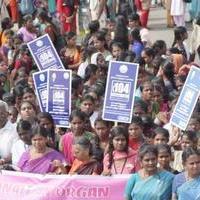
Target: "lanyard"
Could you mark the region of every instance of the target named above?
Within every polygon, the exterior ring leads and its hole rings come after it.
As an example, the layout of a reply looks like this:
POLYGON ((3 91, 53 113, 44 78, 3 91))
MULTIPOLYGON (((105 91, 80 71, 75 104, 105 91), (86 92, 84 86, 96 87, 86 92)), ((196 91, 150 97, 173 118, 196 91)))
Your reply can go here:
MULTIPOLYGON (((124 161, 123 165, 119 174, 122 174, 124 170, 126 162, 127 162, 127 157, 124 161)), ((118 174, 115 163, 115 160, 113 164, 115 165, 114 166, 115 174, 118 174)))

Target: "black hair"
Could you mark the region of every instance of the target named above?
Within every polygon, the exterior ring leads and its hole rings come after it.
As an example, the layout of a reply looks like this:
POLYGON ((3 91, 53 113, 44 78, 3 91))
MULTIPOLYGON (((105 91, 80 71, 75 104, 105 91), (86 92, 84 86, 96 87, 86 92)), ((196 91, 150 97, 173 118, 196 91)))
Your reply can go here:
POLYGON ((96 39, 102 42, 106 42, 106 37, 105 39, 106 33, 105 31, 98 31, 95 35, 96 39))
POLYGON ((103 123, 106 127, 110 127, 110 122, 102 119, 101 117, 97 117, 95 120, 94 125, 95 127, 99 121, 100 122, 103 123))
POLYGON ((141 118, 142 117, 137 116, 133 116, 131 122, 131 124, 135 124, 141 127, 142 129, 143 127, 143 122, 141 118))
POLYGON ((67 41, 71 39, 75 36, 76 36, 76 33, 74 32, 69 32, 65 34, 65 37, 67 41))
POLYGON ((111 41, 110 47, 111 49, 115 46, 120 48, 120 49, 124 50, 124 46, 123 46, 122 42, 115 41, 111 41))
POLYGON ((4 101, 9 105, 14 105, 15 103, 15 98, 13 94, 11 93, 4 93, 2 97, 3 102, 4 101))
POLYGON ((158 153, 159 155, 159 152, 164 152, 162 151, 167 152, 171 157, 172 152, 171 151, 171 147, 167 144, 159 144, 155 147, 157 147, 158 153))
POLYGON ((28 20, 33 20, 33 16, 29 14, 28 14, 24 16, 23 17, 23 21, 24 25, 28 20))
POLYGON ((116 27, 115 32, 114 41, 121 42, 122 42, 124 49, 128 49, 129 45, 128 36, 128 30, 126 25, 127 23, 125 18, 121 15, 120 14, 117 18, 116 27))
POLYGON ((197 150, 190 147, 189 147, 185 149, 182 154, 182 160, 184 164, 191 155, 195 155, 200 156, 200 150, 199 149, 197 150))
POLYGON ((112 169, 111 168, 113 161, 113 154, 114 148, 113 143, 113 139, 118 136, 123 135, 125 137, 126 141, 126 146, 124 150, 126 152, 128 152, 128 145, 129 139, 128 132, 127 128, 126 128, 122 126, 116 126, 112 128, 109 136, 109 145, 108 149, 109 161, 108 169, 112 169))
POLYGON ((144 51, 146 55, 153 58, 155 57, 155 53, 153 48, 149 47, 145 47, 143 50, 143 53, 144 51))
POLYGON ((131 32, 132 39, 133 39, 141 43, 142 44, 143 44, 141 38, 140 33, 140 29, 138 28, 134 28, 131 32))
POLYGON ((35 111, 36 115, 37 114, 37 110, 36 107, 32 102, 28 101, 22 101, 20 105, 19 110, 21 110, 22 105, 26 103, 32 106, 34 111, 35 111))
POLYGON ((90 22, 88 26, 89 29, 91 34, 97 32, 99 29, 100 25, 98 20, 94 20, 90 22))
POLYGON ((156 40, 153 45, 152 47, 156 55, 159 54, 160 50, 167 46, 165 41, 163 40, 156 40))
POLYGON ((29 93, 34 94, 35 97, 35 93, 33 89, 29 87, 25 87, 23 90, 23 96, 25 93, 29 93))
POLYGON ((82 83, 83 82, 82 78, 78 75, 73 73, 72 76, 72 89, 77 90, 78 88, 82 83))
POLYGON ((53 139, 51 140, 55 141, 55 131, 54 133, 55 127, 54 120, 51 114, 47 112, 40 112, 37 117, 39 124, 40 122, 40 120, 44 118, 45 118, 49 121, 51 121, 49 122, 53 125, 52 126, 51 130, 49 130, 49 136, 53 139))
POLYGON ((158 128, 155 128, 153 132, 155 132, 153 134, 153 138, 157 137, 156 136, 156 135, 160 135, 164 136, 167 140, 168 142, 169 140, 169 133, 167 129, 160 127, 156 127, 158 128))
POLYGON ((149 84, 149 85, 153 86, 152 82, 150 81, 146 81, 144 82, 140 85, 140 89, 142 93, 143 91, 144 87, 149 84))
POLYGON ((141 99, 138 98, 138 100, 137 98, 134 104, 134 108, 133 109, 136 107, 140 107, 146 114, 148 111, 148 104, 141 99))
POLYGON ((20 120, 17 124, 16 130, 18 131, 16 132, 20 132, 21 130, 32 131, 32 126, 30 122, 26 120, 20 119, 20 120))
MULTIPOLYGON (((134 61, 134 63, 138 63, 140 67, 141 66, 143 65, 144 67, 145 63, 145 62, 144 58, 140 57, 136 57, 134 61)), ((139 69, 140 71, 140 68, 139 69)))
POLYGON ((11 21, 9 17, 6 17, 2 19, 1 24, 1 28, 3 32, 6 28, 7 30, 7 28, 11 21))
POLYGON ((172 47, 174 47, 177 41, 183 40, 182 39, 182 37, 184 33, 187 33, 187 29, 183 26, 178 26, 180 27, 176 27, 174 30, 174 41, 172 45, 172 47))
POLYGON ((81 121, 85 122, 85 121, 87 117, 85 113, 80 110, 73 110, 70 115, 69 119, 70 123, 72 121, 74 117, 78 117, 81 121))
POLYGON ((13 94, 15 98, 18 97, 22 97, 23 96, 23 92, 24 86, 23 87, 20 83, 20 85, 16 85, 13 89, 13 94))
POLYGON ((129 15, 128 18, 128 19, 132 21, 136 21, 140 22, 140 17, 137 13, 133 13, 129 15))
POLYGON ((138 156, 139 154, 139 159, 142 160, 146 154, 151 153, 155 155, 157 158, 158 156, 158 151, 156 147, 156 146, 149 144, 144 144, 140 147, 139 152, 138 156))
POLYGON ((171 62, 167 62, 169 61, 165 62, 162 68, 163 68, 163 73, 171 83, 173 88, 176 89, 175 79, 174 64, 171 62))
POLYGON ((55 25, 52 21, 52 19, 48 16, 48 12, 45 10, 43 9, 39 11, 38 16, 39 17, 44 21, 48 22, 53 28, 54 32, 56 33, 58 31, 55 25))
POLYGON ((77 145, 79 145, 85 149, 88 149, 89 150, 89 154, 91 157, 93 153, 93 149, 92 144, 89 139, 84 136, 79 137, 77 140, 76 138, 74 144, 77 145))
POLYGON ((34 127, 31 135, 32 137, 30 138, 32 138, 37 135, 39 135, 43 137, 47 138, 49 134, 48 130, 43 127, 39 126, 35 126, 37 127, 34 127))
POLYGON ((188 139, 188 140, 192 141, 194 143, 198 142, 197 141, 197 136, 196 132, 188 130, 189 131, 184 131, 181 137, 182 139, 185 135, 188 139))
POLYGON ((81 103, 88 100, 95 104, 95 100, 91 95, 85 94, 81 99, 81 103))
POLYGON ((91 76, 96 73, 97 69, 98 69, 97 65, 93 64, 90 64, 86 67, 85 72, 85 77, 84 81, 88 81, 91 76))

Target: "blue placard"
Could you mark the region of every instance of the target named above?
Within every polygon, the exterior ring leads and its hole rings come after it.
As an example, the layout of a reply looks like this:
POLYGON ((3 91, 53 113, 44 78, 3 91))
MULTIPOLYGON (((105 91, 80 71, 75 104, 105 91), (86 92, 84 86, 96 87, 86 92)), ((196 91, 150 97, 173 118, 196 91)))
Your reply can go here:
POLYGON ((60 69, 64 69, 64 67, 52 42, 48 34, 46 34, 28 43, 27 44, 32 56, 33 56, 35 63, 36 63, 39 70, 43 70, 51 68, 60 69))
POLYGON ((33 73, 33 78, 36 94, 38 101, 41 112, 46 112, 46 106, 47 108, 46 102, 47 104, 47 95, 48 97, 47 90, 47 84, 48 76, 48 72, 49 71, 45 70, 44 71, 33 73))
POLYGON ((52 116, 56 125, 59 127, 69 127, 69 116, 71 112, 71 70, 61 70, 49 69, 48 72, 48 81, 47 88, 48 92, 47 105, 47 112, 49 112, 52 116))
POLYGON ((108 73, 106 89, 102 116, 104 120, 119 122, 130 123, 132 119, 133 108, 134 102, 134 96, 136 88, 137 79, 138 73, 138 64, 132 63, 113 61, 111 61, 109 65, 109 69, 108 73))
POLYGON ((187 126, 192 114, 200 94, 200 69, 194 66, 192 66, 186 80, 178 100, 173 113, 172 114, 170 121, 170 123, 174 125, 183 130, 186 130, 187 126))

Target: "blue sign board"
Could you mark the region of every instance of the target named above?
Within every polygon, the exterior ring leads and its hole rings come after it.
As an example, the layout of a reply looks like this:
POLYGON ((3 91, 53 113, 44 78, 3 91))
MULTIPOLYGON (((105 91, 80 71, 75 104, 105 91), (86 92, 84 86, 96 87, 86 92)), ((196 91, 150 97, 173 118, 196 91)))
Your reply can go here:
POLYGON ((47 92, 47 84, 48 76, 48 72, 49 71, 45 70, 44 71, 33 73, 33 78, 36 94, 38 101, 41 112, 46 112, 46 106, 48 93, 47 92))
POLYGON ((60 69, 64 69, 64 67, 56 50, 48 34, 46 34, 28 43, 27 44, 32 56, 33 56, 35 63, 36 63, 39 70, 45 70, 51 68, 60 69))
POLYGON ((200 69, 194 66, 192 66, 190 70, 185 83, 182 90, 174 110, 171 117, 170 122, 172 124, 183 130, 186 130, 187 126, 192 114, 200 94, 200 69))
POLYGON ((115 61, 111 61, 109 65, 109 69, 108 73, 106 89, 102 116, 104 120, 119 122, 130 123, 132 119, 133 108, 134 102, 134 96, 136 88, 137 79, 138 73, 138 64, 132 63, 123 62, 115 61))
POLYGON ((50 113, 52 116, 56 125, 59 127, 69 127, 69 116, 71 112, 71 70, 63 70, 49 69, 48 72, 48 80, 47 89, 48 93, 47 100, 47 107, 46 111, 50 113))

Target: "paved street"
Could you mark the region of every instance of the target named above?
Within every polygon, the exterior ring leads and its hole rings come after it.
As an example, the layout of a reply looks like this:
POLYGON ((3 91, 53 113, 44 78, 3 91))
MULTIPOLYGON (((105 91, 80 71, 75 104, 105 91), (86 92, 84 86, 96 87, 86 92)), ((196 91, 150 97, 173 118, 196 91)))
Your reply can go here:
MULTIPOLYGON (((160 39, 166 41, 168 47, 171 47, 174 38, 173 37, 173 28, 167 28, 166 23, 166 10, 162 7, 155 7, 157 8, 152 8, 150 12, 150 16, 148 26, 150 29, 150 33, 152 41, 153 42, 156 40, 160 39)), ((191 23, 187 23, 187 27, 190 32, 191 30, 191 23)))

